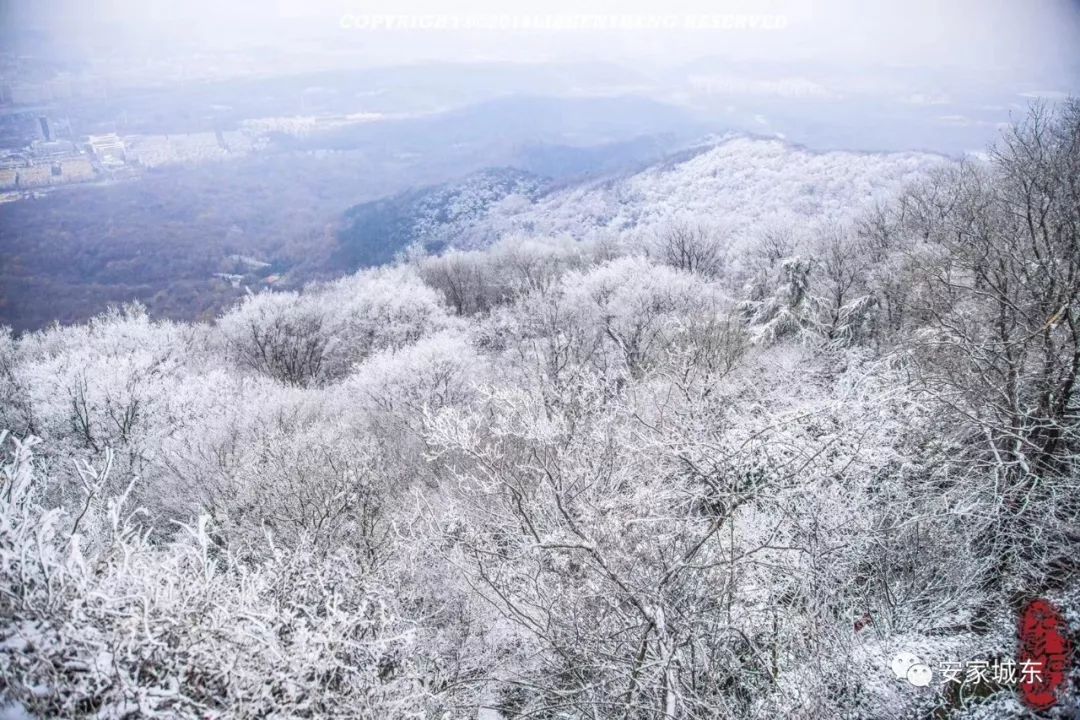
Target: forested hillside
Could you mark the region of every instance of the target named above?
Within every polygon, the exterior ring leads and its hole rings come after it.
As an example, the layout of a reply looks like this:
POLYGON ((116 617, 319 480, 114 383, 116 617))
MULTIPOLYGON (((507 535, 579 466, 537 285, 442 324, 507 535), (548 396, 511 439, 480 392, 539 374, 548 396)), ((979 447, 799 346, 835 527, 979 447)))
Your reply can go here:
POLYGON ((750 240, 761 224, 792 228, 806 222, 837 222, 851 219, 860 207, 894 194, 898 187, 944 162, 943 157, 922 153, 892 153, 816 152, 788 145, 781 141, 732 136, 624 178, 578 186, 545 197, 531 205, 508 203, 494 207, 480 233, 463 235, 459 242, 465 245, 515 231, 583 237, 600 230, 619 233, 632 228, 657 232, 674 217, 695 222, 700 218, 726 234, 750 240))
POLYGON ((483 170, 468 177, 438 186, 409 191, 395 196, 355 206, 346 211, 338 239, 336 265, 353 270, 391 263, 398 254, 411 245, 420 245, 429 251, 438 252, 451 245, 474 225, 482 221, 492 206, 512 197, 527 201, 541 193, 548 180, 511 168, 483 170))
MULTIPOLYGON (((1036 108, 982 160, 803 152, 739 139, 628 180, 491 205, 475 237, 438 256, 415 247, 392 264, 298 292, 254 293, 211 323, 158 322, 133 305, 83 323, 0 339, 0 428, 4 428, 0 505, 0 697, 39 718, 528 718, 567 719, 980 718, 1025 716, 1013 680, 958 685, 941 679, 942 665, 1015 656, 1017 611, 1030 597, 1047 597, 1080 630, 1080 103, 1036 108), (914 653, 935 673, 927 688, 895 677, 889 663, 899 653, 914 653)), ((1076 670, 1055 717, 1069 717, 1080 683, 1076 670)))
POLYGON ((864 207, 894 195, 903 185, 948 162, 943 156, 911 152, 897 153, 816 152, 774 140, 731 134, 686 149, 652 165, 599 178, 559 184, 512 170, 486 170, 467 179, 357 206, 348 211, 339 239, 346 267, 378 265, 412 244, 426 251, 485 248, 510 234, 581 239, 658 233, 670 224, 709 224, 716 233, 729 237, 741 252, 743 243, 753 243, 764 225, 782 232, 809 222, 821 226, 849 221, 864 207))

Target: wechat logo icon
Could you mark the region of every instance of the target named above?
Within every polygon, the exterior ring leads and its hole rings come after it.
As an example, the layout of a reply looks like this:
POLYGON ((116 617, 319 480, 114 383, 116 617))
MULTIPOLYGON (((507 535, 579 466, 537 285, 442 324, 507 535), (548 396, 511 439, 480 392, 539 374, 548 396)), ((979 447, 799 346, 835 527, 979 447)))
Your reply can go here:
POLYGON ((917 687, 927 687, 932 681, 932 670, 920 658, 909 652, 901 652, 893 658, 890 667, 897 679, 905 680, 917 687))

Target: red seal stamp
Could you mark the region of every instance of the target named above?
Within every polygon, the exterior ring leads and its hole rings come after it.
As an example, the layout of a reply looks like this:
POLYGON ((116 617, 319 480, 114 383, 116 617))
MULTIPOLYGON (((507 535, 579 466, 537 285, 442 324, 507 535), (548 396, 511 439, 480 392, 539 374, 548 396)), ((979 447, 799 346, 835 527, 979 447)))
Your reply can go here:
POLYGON ((1041 598, 1030 602, 1022 612, 1019 625, 1019 642, 1017 658, 1018 689, 1023 702, 1032 710, 1045 710, 1053 707, 1064 694, 1072 657, 1072 650, 1067 626, 1061 612, 1051 603, 1041 598))

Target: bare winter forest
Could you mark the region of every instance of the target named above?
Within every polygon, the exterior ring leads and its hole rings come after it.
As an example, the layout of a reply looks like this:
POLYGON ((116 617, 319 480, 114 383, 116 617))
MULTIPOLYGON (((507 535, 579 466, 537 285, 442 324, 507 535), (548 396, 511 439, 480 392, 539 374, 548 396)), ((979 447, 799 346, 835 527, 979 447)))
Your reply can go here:
MULTIPOLYGON (((984 156, 961 161, 901 159, 888 192, 843 180, 842 168, 866 159, 846 154, 793 194, 837 193, 833 202, 771 223, 736 209, 604 226, 579 238, 521 223, 491 245, 432 254, 414 246, 393 264, 295 292, 253 292, 213 322, 154 321, 136 304, 80 324, 0 337, 0 428, 4 428, 0 513, 0 687, 12 718, 754 718, 988 718, 1025 716, 1013 680, 986 677, 964 685, 940 681, 940 667, 1014 657, 1017 611, 1030 597, 1046 598, 1080 621, 1080 103, 1035 106, 984 156), (936 675, 929 687, 897 679, 888 665, 902 651, 919 657, 936 675)), ((1076 717, 1076 670, 1066 695, 1048 717, 1076 717)), ((535 211, 547 221, 591 207, 580 192, 574 205, 535 211)), ((662 184, 684 165, 654 172, 656 198, 681 191, 662 184)), ((769 152, 771 145, 735 140, 737 152, 769 152)), ((650 193, 640 190, 637 213, 650 213, 650 193)), ((753 188, 751 169, 732 182, 753 188)))

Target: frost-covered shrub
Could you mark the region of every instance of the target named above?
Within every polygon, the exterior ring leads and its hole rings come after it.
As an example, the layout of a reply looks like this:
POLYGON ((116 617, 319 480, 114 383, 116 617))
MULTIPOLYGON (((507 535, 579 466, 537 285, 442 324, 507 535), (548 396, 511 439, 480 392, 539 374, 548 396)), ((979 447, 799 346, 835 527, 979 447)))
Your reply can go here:
POLYGON ((641 375, 664 348, 682 321, 723 311, 727 304, 726 296, 718 287, 693 274, 654 264, 641 257, 625 257, 606 263, 587 272, 573 272, 564 277, 562 285, 564 299, 568 307, 601 338, 604 347, 609 350, 607 362, 616 363, 631 375, 641 375))
POLYGON ((272 293, 267 291, 247 298, 240 307, 221 319, 219 326, 238 364, 286 383, 301 386, 317 382, 325 378, 330 354, 336 349, 338 325, 332 308, 323 308, 309 301, 302 301, 296 293, 272 293))
POLYGON ((341 322, 343 352, 336 359, 334 375, 339 376, 351 369, 354 364, 375 351, 405 347, 428 334, 454 325, 439 294, 426 285, 411 267, 403 266, 370 270, 329 284, 322 290, 312 295, 313 301, 324 307, 335 307, 341 322))
POLYGON ((34 424, 32 404, 29 394, 30 389, 25 373, 26 369, 20 365, 18 346, 9 327, 0 327, 0 394, 5 400, 0 406, 0 427, 9 428, 20 434, 32 433, 34 424))
POLYGON ((404 267, 368 271, 315 288, 305 294, 264 292, 249 297, 218 321, 219 330, 227 350, 239 365, 292 385, 305 386, 334 380, 348 373, 353 364, 378 350, 399 347, 414 342, 427 333, 446 326, 448 319, 436 292, 422 282, 411 269, 404 267))
POLYGON ((19 347, 20 362, 30 394, 35 431, 52 438, 66 438, 71 445, 99 453, 106 447, 123 448, 137 455, 147 450, 162 414, 167 412, 168 396, 157 388, 160 380, 177 372, 186 362, 186 329, 172 324, 151 322, 141 307, 131 306, 121 311, 112 311, 84 325, 46 330, 24 338, 19 347))
POLYGON ((466 405, 474 394, 473 387, 483 381, 487 373, 486 362, 478 354, 467 336, 459 332, 447 331, 429 336, 412 345, 398 349, 387 349, 373 355, 356 367, 353 374, 341 384, 340 395, 350 403, 367 403, 371 407, 394 414, 406 422, 421 417, 425 411, 436 411, 444 407, 466 405))
POLYGON ((351 718, 430 717, 439 711, 430 687, 417 669, 423 665, 417 649, 423 629, 403 618, 394 594, 345 547, 327 554, 302 541, 283 548, 268 533, 258 562, 245 561, 217 542, 205 516, 181 528, 175 539, 163 545, 149 542, 123 497, 99 498, 86 512, 99 515, 102 536, 91 543, 79 532, 68 535, 63 511, 40 506, 43 478, 33 465, 33 440, 4 442, 5 455, 0 485, 0 603, 0 691, 38 717, 150 718, 265 717, 351 718))
POLYGON ((579 268, 584 264, 588 248, 569 239, 539 239, 520 236, 507 236, 484 251, 452 250, 440 256, 420 258, 417 264, 420 274, 430 286, 440 291, 450 306, 461 316, 487 312, 529 291, 545 292, 555 284, 560 276, 571 268, 579 268))
POLYGON ((108 448, 115 452, 113 489, 146 471, 165 438, 184 425, 186 393, 174 393, 193 358, 189 351, 193 331, 181 325, 151 321, 140 306, 131 306, 108 312, 85 325, 53 328, 22 337, 14 351, 14 376, 22 391, 12 397, 14 406, 27 421, 20 429, 50 438, 50 445, 41 460, 49 462, 58 481, 52 489, 52 503, 68 506, 80 498, 72 462, 86 460, 99 461, 108 448))
POLYGON ((711 276, 719 274, 723 268, 727 249, 725 240, 720 229, 686 221, 672 221, 669 225, 658 231, 651 244, 651 249, 662 263, 683 271, 711 276))

